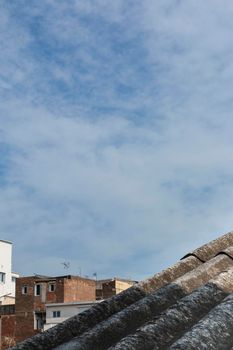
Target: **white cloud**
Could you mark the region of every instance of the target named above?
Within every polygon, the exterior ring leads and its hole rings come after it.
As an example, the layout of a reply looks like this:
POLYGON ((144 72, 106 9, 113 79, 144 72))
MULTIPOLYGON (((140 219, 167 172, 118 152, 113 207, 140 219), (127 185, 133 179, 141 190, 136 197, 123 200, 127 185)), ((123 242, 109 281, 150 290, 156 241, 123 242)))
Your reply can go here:
POLYGON ((3 238, 14 240, 16 268, 25 273, 62 274, 62 261, 70 261, 72 274, 81 267, 84 275, 97 271, 99 276, 120 275, 135 278, 142 278, 159 270, 176 260, 190 249, 232 228, 232 162, 231 111, 232 107, 231 16, 233 9, 229 2, 224 2, 225 7, 216 2, 172 1, 155 2, 147 0, 130 8, 130 2, 117 1, 110 5, 107 1, 61 2, 48 1, 25 6, 19 10, 16 2, 2 7, 2 37, 4 43, 0 85, 5 91, 0 106, 0 145, 4 145, 0 162, 0 226, 3 238), (23 15, 16 19, 13 14, 18 11, 23 15))

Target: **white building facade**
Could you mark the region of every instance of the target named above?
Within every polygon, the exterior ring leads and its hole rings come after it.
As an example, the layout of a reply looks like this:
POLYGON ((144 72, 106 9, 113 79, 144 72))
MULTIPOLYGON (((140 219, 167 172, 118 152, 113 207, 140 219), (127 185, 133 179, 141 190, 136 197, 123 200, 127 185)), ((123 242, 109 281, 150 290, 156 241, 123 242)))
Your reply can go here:
POLYGON ((101 302, 99 301, 87 301, 83 302, 74 302, 60 303, 56 303, 46 304, 46 324, 44 324, 44 330, 46 330, 64 321, 69 318, 78 314, 90 308, 97 303, 101 302))
POLYGON ((20 276, 19 275, 12 272, 12 242, 7 241, 3 240, 0 240, 0 304, 4 305, 5 304, 13 304, 15 301, 15 294, 16 278, 20 276))

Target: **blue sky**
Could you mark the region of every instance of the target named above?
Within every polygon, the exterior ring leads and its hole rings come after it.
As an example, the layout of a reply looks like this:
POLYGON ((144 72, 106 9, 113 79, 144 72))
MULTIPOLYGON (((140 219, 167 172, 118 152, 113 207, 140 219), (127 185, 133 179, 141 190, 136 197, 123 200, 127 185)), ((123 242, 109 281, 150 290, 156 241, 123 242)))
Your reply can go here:
POLYGON ((99 278, 114 276, 141 279, 151 275, 176 261, 189 250, 233 228, 233 140, 232 136, 233 122, 232 114, 233 108, 233 4, 227 0, 181 1, 82 0, 4 1, 0 3, 0 224, 1 238, 12 240, 14 244, 14 269, 23 274, 38 273, 56 275, 65 273, 61 262, 70 261, 69 273, 80 273, 90 276, 96 271, 99 278))

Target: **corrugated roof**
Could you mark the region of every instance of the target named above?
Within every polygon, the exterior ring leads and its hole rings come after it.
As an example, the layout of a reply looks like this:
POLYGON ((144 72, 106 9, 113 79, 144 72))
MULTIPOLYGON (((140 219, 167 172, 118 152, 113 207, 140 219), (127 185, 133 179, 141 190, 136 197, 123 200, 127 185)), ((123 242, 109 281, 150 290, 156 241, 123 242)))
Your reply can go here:
POLYGON ((64 350, 121 350, 190 349, 216 349, 233 350, 233 231, 223 236, 189 253, 176 264, 148 279, 107 300, 43 333, 23 342, 12 349, 17 350, 49 349, 64 350))

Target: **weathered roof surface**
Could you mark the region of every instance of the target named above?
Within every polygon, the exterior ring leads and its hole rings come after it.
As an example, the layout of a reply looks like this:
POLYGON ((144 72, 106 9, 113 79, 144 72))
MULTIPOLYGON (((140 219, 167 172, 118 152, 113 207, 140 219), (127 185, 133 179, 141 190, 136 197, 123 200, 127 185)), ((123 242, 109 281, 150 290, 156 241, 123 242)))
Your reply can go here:
POLYGON ((233 246, 233 233, 231 232, 230 232, 196 249, 192 252, 188 253, 184 258, 191 255, 196 257, 200 259, 203 263, 204 262, 212 258, 218 253, 227 248, 231 246, 233 246))
POLYGON ((191 349, 212 349, 233 350, 233 231, 189 253, 180 261, 169 268, 113 297, 94 306, 90 309, 76 316, 41 334, 22 342, 12 349, 17 350, 49 349, 64 350, 120 350, 191 349))

